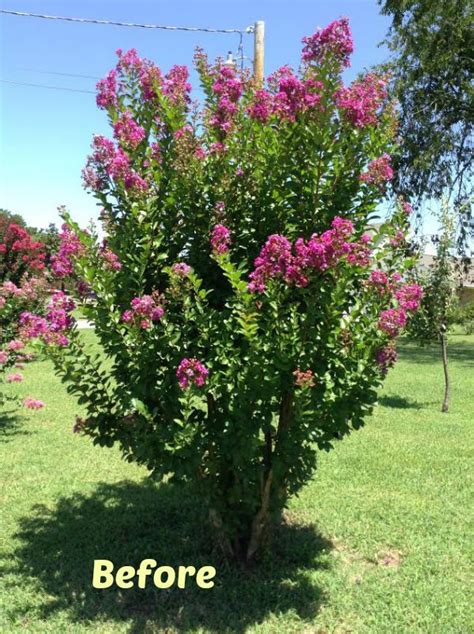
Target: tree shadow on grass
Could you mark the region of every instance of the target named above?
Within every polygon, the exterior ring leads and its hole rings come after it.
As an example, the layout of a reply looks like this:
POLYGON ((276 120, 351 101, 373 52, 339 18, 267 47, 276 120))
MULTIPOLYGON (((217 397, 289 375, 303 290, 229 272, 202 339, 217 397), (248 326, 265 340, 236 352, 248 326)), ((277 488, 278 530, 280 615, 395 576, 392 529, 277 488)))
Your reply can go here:
POLYGON ((404 397, 396 395, 381 396, 378 400, 379 405, 390 408, 403 409, 414 409, 419 410, 423 408, 423 404, 411 399, 404 397))
MULTIPOLYGON (((425 346, 421 346, 406 339, 401 339, 404 345, 399 347, 399 355, 402 360, 406 362, 421 364, 426 363, 442 363, 440 347, 437 343, 425 346)), ((450 340, 448 344, 448 360, 470 368, 474 368, 474 345, 462 341, 458 342, 450 340)))
MULTIPOLYGON (((214 632, 243 632, 269 615, 290 612, 298 614, 302 620, 312 621, 321 607, 324 595, 311 579, 311 570, 328 567, 328 551, 333 546, 309 526, 283 525, 276 533, 271 556, 250 570, 223 562, 212 549, 203 510, 189 488, 153 485, 147 481, 141 484, 126 481, 118 484, 100 484, 93 494, 60 499, 52 510, 42 506, 33 507, 31 515, 20 520, 20 530, 16 537, 20 544, 5 568, 16 577, 16 583, 28 581, 39 582, 46 595, 39 610, 45 619, 60 611, 66 611, 71 622, 85 622, 109 620, 128 624, 130 632, 164 631, 168 628, 182 632, 202 628, 214 632), (149 580, 146 589, 121 590, 115 587, 104 590, 93 589, 91 584, 94 559, 109 559, 116 568, 128 564, 137 568, 141 559, 155 558, 159 565, 215 566, 217 572, 214 589, 202 590, 191 584, 184 589, 157 590, 149 580)), ((15 619, 25 616, 20 609, 16 609, 15 619)))
POLYGON ((23 429, 19 426, 20 417, 15 410, 10 410, 6 411, 0 412, 0 442, 8 442, 13 436, 22 435, 27 435, 31 433, 23 429))

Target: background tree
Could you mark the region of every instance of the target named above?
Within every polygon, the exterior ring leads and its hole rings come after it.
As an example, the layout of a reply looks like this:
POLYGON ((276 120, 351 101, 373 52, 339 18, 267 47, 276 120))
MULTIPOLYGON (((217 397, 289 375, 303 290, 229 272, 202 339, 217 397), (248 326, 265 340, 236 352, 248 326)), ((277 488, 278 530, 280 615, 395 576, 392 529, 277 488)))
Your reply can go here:
POLYGON ((455 242, 455 216, 445 201, 439 214, 440 231, 434 240, 437 250, 434 262, 427 274, 421 276, 417 282, 423 287, 423 296, 420 309, 414 316, 409 325, 409 333, 412 337, 423 345, 439 342, 444 370, 445 386, 442 408, 442 412, 448 412, 450 387, 448 368, 448 335, 449 329, 457 320, 459 299, 456 292, 455 259, 452 253, 455 242))
POLYGON ((19 214, 14 213, 2 208, 0 211, 0 236, 3 236, 8 226, 13 223, 25 228, 27 227, 26 223, 22 216, 19 214))
POLYGON ((400 104, 400 136, 403 141, 395 158, 396 173, 394 183, 394 190, 419 203, 424 199, 448 196, 456 211, 458 245, 466 248, 472 228, 470 199, 472 194, 472 165, 473 153, 472 134, 474 117, 472 71, 474 64, 474 3, 470 0, 379 0, 383 13, 393 19, 386 41, 394 55, 391 61, 392 88, 400 104))

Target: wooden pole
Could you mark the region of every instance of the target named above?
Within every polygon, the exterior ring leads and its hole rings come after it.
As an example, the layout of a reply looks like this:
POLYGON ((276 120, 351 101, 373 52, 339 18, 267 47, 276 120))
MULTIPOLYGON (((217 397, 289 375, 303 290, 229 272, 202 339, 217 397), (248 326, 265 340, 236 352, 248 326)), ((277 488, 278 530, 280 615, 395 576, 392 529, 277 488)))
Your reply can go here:
POLYGON ((265 25, 264 21, 256 21, 254 29, 254 78, 256 86, 262 86, 264 79, 264 31, 265 25))

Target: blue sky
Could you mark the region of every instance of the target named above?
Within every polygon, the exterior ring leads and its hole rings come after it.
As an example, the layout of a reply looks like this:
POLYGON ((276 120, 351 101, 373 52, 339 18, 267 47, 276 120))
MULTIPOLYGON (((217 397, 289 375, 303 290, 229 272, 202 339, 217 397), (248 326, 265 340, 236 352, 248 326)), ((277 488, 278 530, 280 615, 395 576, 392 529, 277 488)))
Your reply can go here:
MULTIPOLYGON (((79 223, 84 225, 98 214, 95 200, 82 190, 81 175, 93 133, 109 133, 105 114, 96 109, 94 94, 61 91, 0 83, 0 207, 22 214, 29 224, 40 227, 59 221, 57 206, 65 204, 79 223)), ((378 45, 386 33, 389 23, 386 17, 380 15, 376 0, 242 0, 235 2, 220 0, 193 1, 189 0, 67 0, 3 0, 1 7, 10 10, 133 22, 227 28, 244 28, 260 19, 266 21, 265 74, 286 63, 297 67, 301 48, 301 37, 345 14, 350 20, 355 46, 351 69, 347 71, 347 81, 361 70, 387 58, 387 50, 378 45)), ((191 64, 195 45, 203 46, 211 58, 237 49, 237 35, 173 32, 70 23, 0 15, 0 79, 93 91, 97 80, 86 77, 70 77, 55 73, 66 73, 102 77, 115 63, 115 50, 135 47, 142 56, 152 58, 164 71, 174 64, 191 64)), ((252 56, 252 35, 245 35, 244 54, 252 56)))

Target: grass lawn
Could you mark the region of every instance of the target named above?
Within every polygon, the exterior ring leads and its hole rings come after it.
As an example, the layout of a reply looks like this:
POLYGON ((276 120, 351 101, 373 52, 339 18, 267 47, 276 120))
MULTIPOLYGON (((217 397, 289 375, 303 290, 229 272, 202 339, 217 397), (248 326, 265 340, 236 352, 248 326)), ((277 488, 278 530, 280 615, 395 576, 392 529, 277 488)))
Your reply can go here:
POLYGON ((213 555, 202 513, 190 491, 150 484, 143 469, 124 463, 115 449, 101 449, 71 431, 78 408, 53 374, 49 361, 34 362, 24 369, 25 383, 13 387, 21 396, 32 395, 47 402, 46 409, 33 413, 26 411, 0 418, 2 595, 0 605, 0 632, 188 632, 343 633, 348 632, 465 634, 474 631, 474 621, 468 595, 468 579, 472 549, 468 526, 472 499, 470 481, 474 411, 474 337, 455 335, 450 342, 452 386, 451 412, 441 415, 442 369, 437 349, 422 349, 402 343, 399 363, 390 373, 375 412, 365 428, 337 444, 335 451, 320 456, 319 470, 298 499, 293 500, 285 524, 276 534, 273 555, 251 572, 229 568, 213 555), (111 559, 116 565, 137 564, 148 556, 163 564, 216 565, 216 586, 208 591, 191 587, 184 590, 95 590, 90 586, 94 558, 111 559))

